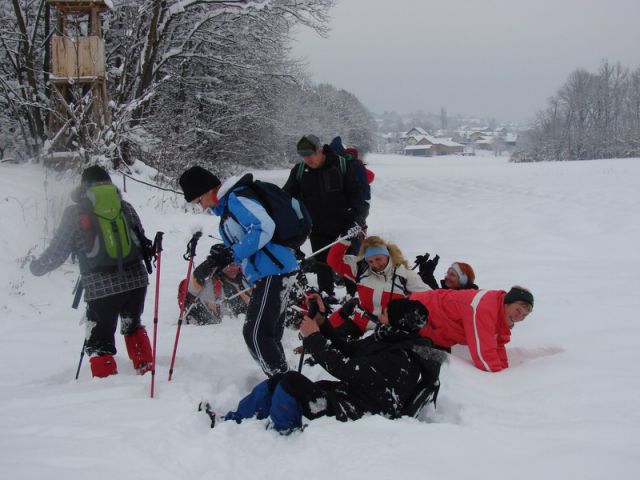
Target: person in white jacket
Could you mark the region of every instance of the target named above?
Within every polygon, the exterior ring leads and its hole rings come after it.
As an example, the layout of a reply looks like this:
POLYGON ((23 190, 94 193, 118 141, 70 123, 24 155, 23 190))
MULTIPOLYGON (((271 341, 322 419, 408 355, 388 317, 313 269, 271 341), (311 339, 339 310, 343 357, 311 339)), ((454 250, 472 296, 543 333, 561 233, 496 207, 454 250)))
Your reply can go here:
POLYGON ((362 335, 366 330, 371 329, 378 323, 378 318, 386 308, 391 299, 405 298, 411 293, 432 290, 421 279, 417 272, 410 269, 400 249, 394 244, 385 242, 380 236, 369 236, 363 241, 358 256, 346 254, 350 244, 349 240, 344 240, 331 247, 326 261, 336 273, 357 284, 357 298, 348 302, 329 317, 328 322, 334 330, 344 336, 356 338, 362 335))

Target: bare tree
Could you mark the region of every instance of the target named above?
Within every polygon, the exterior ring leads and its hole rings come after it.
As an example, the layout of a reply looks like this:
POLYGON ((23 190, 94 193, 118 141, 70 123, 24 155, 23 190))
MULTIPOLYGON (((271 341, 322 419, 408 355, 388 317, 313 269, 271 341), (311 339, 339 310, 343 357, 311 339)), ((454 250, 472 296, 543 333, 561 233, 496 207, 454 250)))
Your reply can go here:
POLYGON ((550 98, 547 108, 539 113, 534 128, 525 135, 526 139, 517 152, 512 155, 513 161, 570 160, 639 156, 638 140, 640 133, 638 118, 640 95, 640 80, 638 71, 631 73, 619 63, 612 65, 605 60, 596 74, 580 69, 571 73, 568 79, 555 96, 550 98))

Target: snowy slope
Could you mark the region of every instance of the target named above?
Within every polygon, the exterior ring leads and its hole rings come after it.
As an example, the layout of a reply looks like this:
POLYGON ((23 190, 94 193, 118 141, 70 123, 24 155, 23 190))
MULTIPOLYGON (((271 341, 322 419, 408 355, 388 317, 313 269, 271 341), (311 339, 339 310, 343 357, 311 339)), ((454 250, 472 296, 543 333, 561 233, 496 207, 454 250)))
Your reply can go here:
MULTIPOLYGON (((374 155, 367 159, 376 173, 369 232, 397 242, 409 259, 426 251, 441 255, 438 279, 453 260, 467 261, 474 266, 481 288, 507 289, 515 283, 531 288, 536 297, 536 308, 526 322, 517 326, 507 350, 513 367, 495 375, 474 369, 464 348, 456 348, 441 375, 442 387, 437 410, 429 409, 422 418, 391 421, 376 416, 345 424, 329 419, 314 420, 303 433, 281 438, 258 421, 221 425, 212 430, 194 407, 206 397, 223 413, 264 376, 248 354, 241 335, 241 320, 229 318, 217 326, 183 326, 173 381, 166 382, 178 315, 176 289, 188 266, 181 256, 193 229, 201 225, 206 233, 216 234, 217 218, 192 212, 179 197, 128 181, 125 197, 137 208, 150 237, 157 229, 165 232, 161 285, 156 398, 149 399, 150 376, 136 376, 127 358, 122 336, 117 335, 119 376, 94 381, 85 363, 78 381, 73 380, 83 339, 81 312, 70 309, 71 291, 78 272, 71 263, 42 278, 31 277, 23 259, 30 253, 41 253, 77 179, 61 178, 36 166, 0 165, 1 312, 0 333, 0 471, 6 479, 64 478, 75 479, 336 479, 446 478, 450 479, 637 478, 640 473, 640 377, 638 373, 640 234, 640 159, 510 165, 504 157, 446 157, 427 159, 374 155)), ((154 274, 147 297, 145 324, 152 333, 154 274)), ((294 332, 286 331, 285 345, 292 366, 298 363, 291 351, 298 343, 294 332)), ((258 177, 283 184, 287 171, 258 172, 258 177)), ((319 367, 305 367, 304 373, 315 379, 325 375, 319 367)), ((206 237, 199 246, 200 261, 214 240, 206 237)))

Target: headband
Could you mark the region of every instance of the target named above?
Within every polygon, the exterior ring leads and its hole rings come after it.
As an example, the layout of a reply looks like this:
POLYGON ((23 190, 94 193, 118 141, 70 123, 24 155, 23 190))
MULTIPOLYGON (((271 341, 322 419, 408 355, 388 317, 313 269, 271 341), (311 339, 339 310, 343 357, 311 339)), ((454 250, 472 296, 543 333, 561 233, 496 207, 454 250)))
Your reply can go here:
POLYGON ((466 274, 463 272, 458 263, 453 263, 450 268, 452 268, 457 274, 459 278, 460 284, 462 286, 466 286, 468 282, 468 278, 466 274))
POLYGON ((378 255, 383 255, 390 256, 389 251, 387 247, 383 245, 384 246, 373 246, 369 247, 365 250, 364 255, 365 259, 367 259, 373 256, 378 255))

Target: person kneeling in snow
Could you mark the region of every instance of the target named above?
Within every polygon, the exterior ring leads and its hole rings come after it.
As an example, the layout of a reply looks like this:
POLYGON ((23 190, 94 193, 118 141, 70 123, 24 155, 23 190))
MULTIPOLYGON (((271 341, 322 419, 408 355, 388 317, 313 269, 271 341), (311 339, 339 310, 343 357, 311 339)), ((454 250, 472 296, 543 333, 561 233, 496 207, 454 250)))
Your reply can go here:
POLYGON ((141 320, 149 277, 143 263, 143 250, 149 242, 145 237, 139 217, 131 205, 120 198, 120 193, 112 183, 109 174, 100 166, 91 166, 84 170, 81 177, 81 184, 71 195, 76 203, 66 208, 62 220, 49 245, 40 257, 30 263, 30 272, 39 277, 59 267, 72 253, 78 258, 81 276, 81 285, 85 293, 87 326, 84 350, 89 358, 93 377, 105 377, 118 373, 114 357, 116 349, 114 336, 119 316, 121 320, 121 332, 124 336, 128 354, 138 374, 143 374, 152 369, 152 351, 145 327, 141 325, 141 320), (119 253, 115 258, 106 245, 118 244, 119 253), (107 228, 102 225, 103 221, 107 221, 107 228), (108 234, 111 241, 105 240, 108 234))
POLYGON ((251 293, 242 273, 241 267, 237 263, 233 262, 220 269, 211 270, 206 259, 195 269, 190 282, 184 279, 179 283, 178 296, 178 302, 181 309, 184 301, 186 310, 185 319, 187 324, 191 323, 199 325, 216 324, 220 323, 224 315, 230 314, 235 316, 246 313, 251 293))
MULTIPOLYGON (((226 414, 222 419, 240 421, 254 417, 261 419, 270 417, 271 425, 282 434, 302 428, 302 415, 309 419, 331 416, 340 421, 355 420, 366 414, 380 414, 392 419, 405 415, 416 416, 427 403, 435 402, 439 386, 440 366, 446 355, 441 351, 431 348, 431 342, 417 333, 427 320, 428 310, 418 302, 405 299, 390 301, 388 308, 388 317, 383 316, 373 335, 354 342, 347 342, 339 338, 332 338, 330 345, 317 324, 325 320, 321 313, 313 319, 305 317, 300 326, 305 350, 312 356, 313 360, 338 380, 312 381, 300 373, 292 371, 276 376, 257 385, 250 394, 241 400, 236 410, 226 414)), ((316 294, 320 312, 326 311, 320 297, 316 294)))

